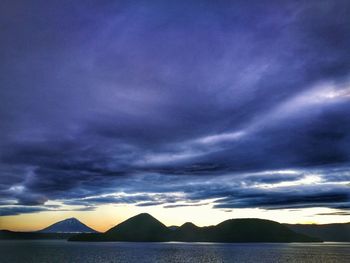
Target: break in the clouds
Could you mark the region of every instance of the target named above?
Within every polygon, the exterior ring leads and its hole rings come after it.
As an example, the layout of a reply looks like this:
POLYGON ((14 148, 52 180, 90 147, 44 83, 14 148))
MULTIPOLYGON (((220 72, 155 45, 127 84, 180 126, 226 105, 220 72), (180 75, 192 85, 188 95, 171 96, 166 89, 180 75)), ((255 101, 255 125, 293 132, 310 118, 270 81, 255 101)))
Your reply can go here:
POLYGON ((90 210, 102 204, 161 205, 168 209, 180 206, 198 206, 209 203, 216 209, 247 208, 279 209, 288 208, 325 207, 347 210, 350 206, 350 52, 349 1, 152 1, 5 1, 0 4, 1 41, 0 46, 0 216, 61 209, 66 205, 90 210), (62 207, 48 207, 50 201, 59 202, 62 207))

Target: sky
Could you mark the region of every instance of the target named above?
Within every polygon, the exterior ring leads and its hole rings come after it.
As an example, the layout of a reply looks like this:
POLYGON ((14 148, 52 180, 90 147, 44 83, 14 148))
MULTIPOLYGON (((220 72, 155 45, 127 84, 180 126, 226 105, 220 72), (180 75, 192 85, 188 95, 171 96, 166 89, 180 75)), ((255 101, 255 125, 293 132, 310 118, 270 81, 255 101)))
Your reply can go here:
POLYGON ((190 220, 200 226, 214 224, 230 218, 255 217, 290 223, 325 223, 350 221, 350 31, 349 23, 350 2, 346 0, 270 1, 181 0, 177 1, 45 0, 1 0, 0 8, 0 229, 36 230, 56 221, 73 216, 102 232, 130 216, 143 212, 149 212, 167 225, 178 225, 190 220))

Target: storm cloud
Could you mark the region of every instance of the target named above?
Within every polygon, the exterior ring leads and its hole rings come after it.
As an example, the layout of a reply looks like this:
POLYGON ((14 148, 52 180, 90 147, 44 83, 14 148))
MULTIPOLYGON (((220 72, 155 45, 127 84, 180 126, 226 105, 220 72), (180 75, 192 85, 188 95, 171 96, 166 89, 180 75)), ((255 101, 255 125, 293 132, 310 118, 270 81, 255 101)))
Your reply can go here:
POLYGON ((176 1, 40 1, 4 1, 0 3, 1 40, 0 45, 0 206, 1 215, 13 215, 52 209, 45 206, 51 200, 82 209, 91 209, 102 204, 162 205, 166 208, 197 205, 211 201, 214 208, 258 208, 269 209, 327 207, 347 210, 350 206, 350 52, 349 1, 176 1))

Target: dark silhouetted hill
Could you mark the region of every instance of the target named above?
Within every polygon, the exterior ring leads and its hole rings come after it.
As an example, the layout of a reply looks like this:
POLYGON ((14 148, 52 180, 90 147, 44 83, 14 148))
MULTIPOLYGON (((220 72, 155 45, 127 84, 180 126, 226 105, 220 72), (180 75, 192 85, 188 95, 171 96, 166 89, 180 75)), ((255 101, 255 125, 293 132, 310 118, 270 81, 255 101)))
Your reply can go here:
POLYGON ((296 233, 285 226, 279 223, 272 221, 268 220, 256 219, 231 219, 223 222, 212 228, 209 228, 208 231, 210 234, 211 241, 218 242, 307 242, 320 241, 319 239, 311 238, 307 236, 302 234, 296 233))
POLYGON ((147 213, 143 213, 133 217, 123 222, 107 231, 107 232, 104 234, 112 239, 126 241, 166 241, 166 236, 168 235, 169 229, 162 223, 147 213))
POLYGON ((140 214, 125 221, 114 227, 102 234, 82 234, 71 237, 69 241, 123 241, 144 242, 167 241, 202 242, 321 242, 316 238, 312 238, 302 234, 294 232, 287 227, 279 223, 273 221, 258 219, 233 219, 225 221, 215 226, 203 227, 199 227, 191 223, 186 223, 179 227, 170 229, 149 214, 140 214))
POLYGON ((350 242, 350 223, 335 223, 333 224, 322 224, 318 225, 314 224, 287 224, 285 225, 295 232, 314 237, 321 239, 325 241, 342 242, 350 242))
POLYGON ((190 222, 188 222, 173 230, 169 235, 169 239, 173 241, 193 242, 198 241, 205 241, 206 237, 206 228, 202 228, 197 226, 190 222))
POLYGON ((103 234, 83 234, 74 236, 69 240, 74 241, 119 241, 142 242, 154 242, 167 241, 167 237, 170 230, 166 226, 156 219, 148 214, 144 213, 133 217, 125 221, 110 229, 103 234))

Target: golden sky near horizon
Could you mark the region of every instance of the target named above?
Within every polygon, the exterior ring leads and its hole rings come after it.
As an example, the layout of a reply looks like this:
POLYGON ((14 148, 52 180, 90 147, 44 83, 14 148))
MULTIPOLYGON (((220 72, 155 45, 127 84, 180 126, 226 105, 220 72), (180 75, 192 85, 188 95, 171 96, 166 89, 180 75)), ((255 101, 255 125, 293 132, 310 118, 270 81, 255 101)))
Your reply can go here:
POLYGON ((291 209, 277 210, 247 209, 236 209, 230 210, 212 209, 210 204, 201 206, 169 208, 162 208, 161 206, 145 207, 139 207, 131 205, 122 205, 118 206, 112 205, 107 205, 101 206, 94 211, 57 211, 43 212, 10 216, 4 216, 0 217, 0 229, 6 229, 16 231, 35 231, 46 227, 58 221, 71 217, 75 217, 95 230, 103 232, 123 221, 137 214, 147 212, 168 226, 175 225, 180 225, 189 221, 194 223, 199 226, 213 225, 225 220, 233 218, 257 218, 273 220, 282 223, 317 223, 317 224, 350 222, 350 216, 318 215, 316 214, 325 214, 335 211, 327 208, 308 208, 295 210, 291 209))

